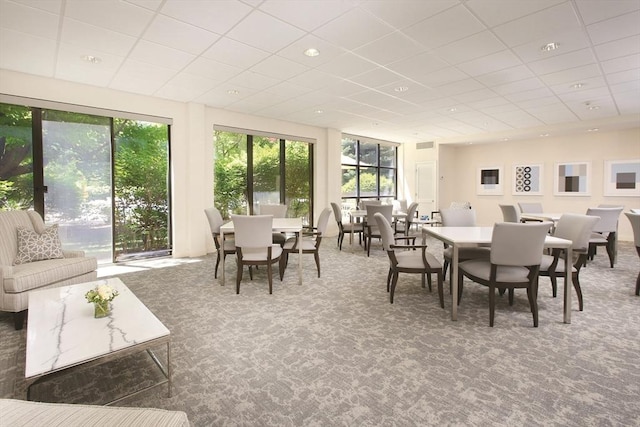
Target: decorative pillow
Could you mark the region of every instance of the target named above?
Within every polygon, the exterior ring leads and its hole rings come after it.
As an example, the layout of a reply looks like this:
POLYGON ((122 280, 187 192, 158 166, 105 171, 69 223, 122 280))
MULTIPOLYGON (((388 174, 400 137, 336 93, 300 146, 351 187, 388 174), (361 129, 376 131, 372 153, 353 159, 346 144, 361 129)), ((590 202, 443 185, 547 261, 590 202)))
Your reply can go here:
POLYGON ((62 251, 58 233, 58 224, 45 228, 44 232, 40 234, 22 227, 18 227, 17 231, 18 235, 18 252, 17 257, 14 262, 15 265, 41 260, 62 258, 64 257, 62 251))

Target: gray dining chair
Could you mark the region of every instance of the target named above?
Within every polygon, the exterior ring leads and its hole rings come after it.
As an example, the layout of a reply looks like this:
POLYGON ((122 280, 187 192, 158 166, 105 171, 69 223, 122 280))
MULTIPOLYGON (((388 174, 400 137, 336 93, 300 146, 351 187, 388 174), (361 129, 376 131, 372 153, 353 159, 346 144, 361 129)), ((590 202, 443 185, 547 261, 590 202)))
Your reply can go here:
POLYGON ((617 233, 619 216, 625 207, 619 206, 617 207, 606 207, 588 208, 586 214, 599 217, 600 219, 593 228, 593 232, 589 241, 589 259, 593 261, 598 246, 605 246, 609 259, 611 268, 613 268, 616 261, 617 243, 617 233))
MULTIPOLYGON (((476 213, 475 209, 459 208, 449 208, 440 210, 442 226, 461 227, 471 227, 476 226, 476 213)), ((461 247, 458 252, 459 262, 478 258, 489 259, 489 248, 478 246, 474 247, 461 247)), ((449 274, 451 274, 451 264, 453 253, 453 249, 446 244, 443 252, 444 264, 444 275, 446 280, 447 269, 449 269, 449 274)))
POLYGON ((393 205, 367 205, 366 208, 367 213, 365 222, 364 223, 364 232, 363 236, 365 243, 365 247, 367 251, 367 256, 370 256, 371 243, 373 238, 381 238, 380 230, 374 216, 378 212, 382 214, 391 225, 392 221, 393 205))
POLYGON ((459 264, 458 295, 460 301, 462 297, 464 277, 489 288, 490 327, 494 327, 496 289, 503 290, 508 289, 511 296, 515 288, 526 288, 532 316, 534 327, 538 327, 538 310, 537 299, 538 277, 543 251, 545 239, 551 224, 546 222, 540 223, 498 223, 494 225, 489 259, 477 259, 465 261, 459 264))
POLYGON ((316 227, 307 228, 302 234, 301 239, 297 236, 293 237, 287 239, 283 246, 283 262, 286 269, 288 262, 289 253, 295 253, 299 251, 299 245, 302 245, 302 254, 313 254, 317 269, 318 278, 320 278, 320 262, 319 251, 323 236, 325 234, 329 218, 331 214, 331 209, 325 208, 321 213, 316 227))
POLYGON ((214 207, 204 209, 209 224, 216 250, 216 261, 214 274, 214 278, 217 278, 218 269, 221 258, 226 257, 226 255, 236 254, 236 249, 234 240, 225 238, 222 242, 220 236, 220 227, 225 223, 218 209, 214 207))
MULTIPOLYGON (((587 215, 571 214, 563 214, 558 221, 554 229, 553 236, 573 241, 572 242, 572 250, 573 258, 570 262, 572 283, 578 298, 579 310, 583 312, 583 297, 579 280, 579 274, 582 267, 586 264, 588 253, 589 241, 593 228, 598 221, 597 217, 587 215)), ((554 249, 550 255, 544 253, 543 255, 540 267, 540 276, 544 276, 549 277, 551 281, 553 298, 557 296, 557 277, 565 277, 565 252, 560 249, 554 249)))
POLYGON ((398 231, 398 226, 402 226, 401 229, 404 235, 409 235, 412 226, 417 218, 416 215, 419 205, 417 202, 412 202, 404 212, 406 213, 406 216, 395 221, 394 227, 397 233, 398 231))
POLYGON ((541 203, 533 202, 519 202, 518 205, 520 209, 521 213, 543 213, 543 207, 541 203))
POLYGON ((331 201, 331 206, 333 210, 335 220, 338 226, 339 231, 337 241, 337 245, 341 251, 345 234, 358 234, 360 244, 362 243, 363 223, 343 223, 342 212, 339 206, 335 203, 331 201))
POLYGON ((390 262, 390 266, 387 278, 387 290, 390 294, 390 303, 393 304, 394 300, 394 295, 398 280, 399 273, 421 274, 422 287, 425 288, 425 275, 429 284, 429 289, 431 292, 432 284, 431 274, 436 274, 440 306, 444 309, 443 284, 443 271, 441 263, 430 253, 426 251, 428 245, 415 245, 415 236, 395 236, 393 229, 390 223, 381 212, 376 212, 374 217, 379 228, 384 250, 386 251, 390 262), (397 244, 397 240, 402 240, 413 239, 413 242, 407 242, 404 244, 397 244))
MULTIPOLYGON (((259 204, 259 215, 271 215, 275 218, 284 218, 287 216, 287 212, 288 208, 287 205, 281 204, 259 204)), ((275 232, 272 235, 272 239, 274 244, 284 245, 287 236, 283 233, 275 232)))
MULTIPOLYGON (((640 210, 637 212, 633 212, 633 209, 632 212, 625 212, 625 214, 629 220, 631 224, 634 237, 634 243, 638 255, 640 258, 640 210)), ((639 271, 636 281, 635 291, 635 295, 640 295, 640 273, 639 271)))
POLYGON ((281 261, 282 250, 281 246, 272 242, 273 215, 254 215, 250 216, 242 215, 232 215, 232 220, 234 225, 237 265, 236 292, 239 295, 244 265, 253 266, 266 265, 269 288, 269 294, 272 294, 272 264, 279 262, 280 281, 283 277, 285 264, 281 261))
POLYGON ((520 213, 518 209, 515 205, 510 205, 498 204, 502 212, 504 222, 513 222, 517 223, 521 222, 520 217, 520 213))

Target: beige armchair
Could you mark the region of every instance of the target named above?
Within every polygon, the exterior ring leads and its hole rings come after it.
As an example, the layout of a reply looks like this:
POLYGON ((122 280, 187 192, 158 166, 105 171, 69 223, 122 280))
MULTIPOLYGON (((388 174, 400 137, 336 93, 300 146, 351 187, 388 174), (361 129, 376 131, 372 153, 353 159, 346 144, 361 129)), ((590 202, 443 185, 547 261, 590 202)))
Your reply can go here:
MULTIPOLYGON (((59 247, 47 254, 40 254, 31 259, 50 258, 16 264, 19 246, 18 228, 22 229, 24 233, 41 236, 47 229, 40 215, 34 211, 11 210, 13 211, 0 211, 0 311, 14 312, 15 329, 22 329, 28 307, 28 295, 30 291, 91 281, 97 279, 97 260, 93 257, 85 257, 83 251, 69 251, 63 250, 59 247)), ((22 244, 22 248, 37 253, 39 248, 37 246, 22 244)))

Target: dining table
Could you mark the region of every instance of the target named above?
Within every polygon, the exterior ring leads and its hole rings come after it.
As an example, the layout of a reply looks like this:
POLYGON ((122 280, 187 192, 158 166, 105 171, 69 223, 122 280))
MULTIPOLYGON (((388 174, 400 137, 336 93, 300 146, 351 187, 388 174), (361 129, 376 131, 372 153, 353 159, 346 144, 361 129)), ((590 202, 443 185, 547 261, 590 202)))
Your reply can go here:
MULTIPOLYGON (((472 247, 480 245, 486 246, 491 244, 493 230, 493 226, 451 227, 452 226, 430 227, 423 226, 422 230, 423 244, 426 236, 430 236, 447 244, 452 247, 452 272, 450 276, 452 308, 451 315, 452 320, 457 320, 458 281, 459 248, 464 247, 472 247)), ((545 249, 559 248, 565 251, 564 301, 563 318, 564 323, 571 323, 571 297, 572 281, 571 277, 572 267, 571 263, 572 255, 572 241, 548 235, 547 234, 544 245, 545 249)))
MULTIPOLYGON (((272 231, 275 232, 294 233, 298 239, 302 238, 303 223, 302 218, 273 218, 272 231)), ((235 232, 233 221, 229 221, 220 227, 220 237, 221 241, 224 241, 224 235, 235 232)), ((302 281, 303 245, 299 243, 298 248, 299 255, 298 260, 298 284, 301 285, 302 281)), ((221 256, 221 267, 220 284, 224 287, 225 281, 225 256, 221 256)))
MULTIPOLYGON (((366 219, 367 215, 367 209, 357 209, 349 211, 350 221, 352 224, 362 222, 363 219, 366 219)), ((396 210, 392 212, 392 218, 396 220, 402 218, 406 218, 407 215, 406 212, 396 210)), ((350 234, 349 244, 352 245, 353 239, 353 230, 350 234)))

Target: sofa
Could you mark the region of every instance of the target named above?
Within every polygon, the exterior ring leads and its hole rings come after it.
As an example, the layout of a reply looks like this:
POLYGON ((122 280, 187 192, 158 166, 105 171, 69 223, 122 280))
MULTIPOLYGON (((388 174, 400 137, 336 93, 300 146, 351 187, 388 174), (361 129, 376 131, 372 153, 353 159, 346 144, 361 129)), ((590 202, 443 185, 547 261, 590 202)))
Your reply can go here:
POLYGON ((77 404, 48 403, 34 402, 10 399, 0 399, 0 425, 15 427, 83 427, 90 426, 94 427, 121 426, 133 427, 138 426, 169 427, 190 427, 190 423, 185 413, 181 411, 173 411, 151 408, 97 406, 77 404))
POLYGON ((97 261, 95 257, 86 257, 83 251, 69 251, 61 249, 57 231, 57 224, 46 228, 42 217, 37 212, 29 210, 13 210, 9 211, 0 211, 0 311, 13 312, 15 328, 20 330, 24 326, 28 305, 28 297, 30 291, 91 281, 97 279, 97 261))

